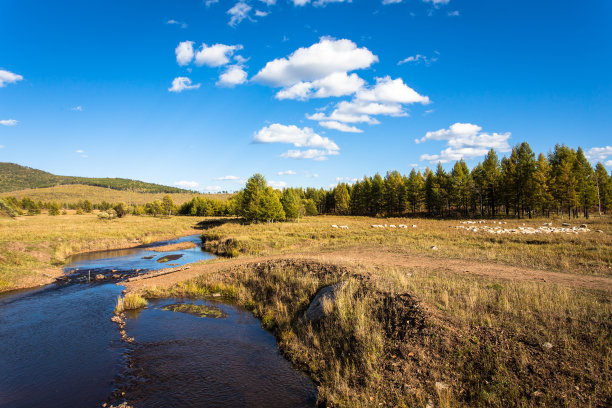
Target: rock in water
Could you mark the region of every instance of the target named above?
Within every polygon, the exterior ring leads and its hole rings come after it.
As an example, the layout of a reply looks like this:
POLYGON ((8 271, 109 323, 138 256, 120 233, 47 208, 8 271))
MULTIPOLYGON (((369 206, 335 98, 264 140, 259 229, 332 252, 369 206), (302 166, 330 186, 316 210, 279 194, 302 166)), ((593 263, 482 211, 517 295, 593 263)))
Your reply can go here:
POLYGON ((343 281, 334 285, 325 287, 318 292, 306 311, 304 315, 305 319, 311 322, 315 322, 325 317, 326 315, 323 305, 324 300, 331 301, 333 302, 336 298, 339 292, 347 286, 348 282, 347 281, 343 281))

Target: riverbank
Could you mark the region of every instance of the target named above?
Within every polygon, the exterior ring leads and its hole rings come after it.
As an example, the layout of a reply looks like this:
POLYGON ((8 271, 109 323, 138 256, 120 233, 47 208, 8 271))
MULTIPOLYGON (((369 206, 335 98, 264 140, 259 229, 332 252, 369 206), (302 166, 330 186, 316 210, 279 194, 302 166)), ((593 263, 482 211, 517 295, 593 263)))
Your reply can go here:
MULTIPOLYGON (((612 278, 609 272, 610 223, 598 221, 591 234, 492 237, 454 228, 460 222, 424 220, 411 221, 407 230, 371 228, 374 219, 343 217, 320 217, 296 224, 264 224, 244 226, 234 222, 206 230, 204 235, 237 252, 238 257, 213 260, 193 265, 188 270, 126 283, 127 289, 150 298, 178 297, 207 298, 217 293, 251 310, 276 337, 284 355, 318 384, 319 401, 329 406, 521 406, 607 406, 610 402, 612 374, 608 363, 612 349, 612 278), (322 302, 323 318, 315 322, 306 318, 306 312, 322 288, 338 293, 322 302), (347 225, 348 229, 334 228, 330 225, 347 225)), ((388 224, 407 224, 406 220, 383 220, 388 224)), ((541 224, 542 220, 531 220, 527 226, 541 224)))
POLYGON ((63 266, 67 258, 74 254, 101 250, 130 248, 153 242, 171 239, 198 233, 196 226, 204 218, 188 217, 136 217, 130 216, 113 220, 100 220, 93 213, 83 215, 65 215, 52 217, 45 215, 19 217, 15 219, 7 218, 0 218, 0 293, 12 290, 30 288, 51 283, 63 273, 63 266))

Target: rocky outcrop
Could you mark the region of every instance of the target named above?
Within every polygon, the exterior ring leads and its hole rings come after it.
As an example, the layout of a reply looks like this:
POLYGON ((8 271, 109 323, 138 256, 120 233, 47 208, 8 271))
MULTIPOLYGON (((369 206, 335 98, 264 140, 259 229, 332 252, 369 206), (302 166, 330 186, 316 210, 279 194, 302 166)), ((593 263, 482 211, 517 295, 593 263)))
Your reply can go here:
POLYGON ((324 301, 334 302, 337 297, 339 292, 347 286, 348 282, 346 281, 342 281, 334 285, 325 287, 319 290, 306 311, 303 318, 310 322, 316 322, 327 316, 327 313, 324 307, 324 301))

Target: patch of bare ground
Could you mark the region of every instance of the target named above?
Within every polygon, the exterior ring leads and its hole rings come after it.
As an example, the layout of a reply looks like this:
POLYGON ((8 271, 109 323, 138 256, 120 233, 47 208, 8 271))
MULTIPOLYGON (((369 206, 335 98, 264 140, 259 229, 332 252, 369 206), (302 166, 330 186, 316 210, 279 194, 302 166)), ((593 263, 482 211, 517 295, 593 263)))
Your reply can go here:
POLYGON ((251 310, 277 337, 281 351, 298 367, 308 373, 318 386, 320 403, 329 406, 470 406, 610 406, 612 393, 609 362, 612 342, 612 311, 608 283, 604 290, 587 276, 563 274, 533 270, 526 271, 504 265, 410 257, 384 252, 372 256, 362 249, 345 249, 319 255, 309 254, 215 260, 195 265, 188 270, 127 284, 129 290, 142 292, 146 297, 204 297, 219 293, 251 310), (322 302, 323 318, 318 321, 307 320, 304 314, 320 289, 341 283, 335 296, 322 302))
POLYGON ((146 249, 150 251, 161 252, 166 252, 180 250, 195 248, 197 245, 193 242, 180 242, 182 243, 178 243, 161 246, 146 248, 146 249))

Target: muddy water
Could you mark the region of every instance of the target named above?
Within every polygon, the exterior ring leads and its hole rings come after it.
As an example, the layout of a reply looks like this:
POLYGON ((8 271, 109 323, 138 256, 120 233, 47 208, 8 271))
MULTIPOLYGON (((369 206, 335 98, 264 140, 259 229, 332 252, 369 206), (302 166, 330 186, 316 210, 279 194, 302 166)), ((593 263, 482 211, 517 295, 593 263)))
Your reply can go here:
MULTIPOLYGON (((279 354, 273 337, 261 328, 258 321, 247 312, 228 305, 220 305, 228 316, 223 319, 213 319, 160 310, 157 303, 128 321, 127 332, 138 341, 134 348, 128 348, 120 339, 117 328, 110 320, 116 299, 123 288, 111 283, 82 283, 67 285, 53 285, 40 289, 0 295, 0 407, 94 407, 107 400, 113 391, 122 384, 128 361, 139 371, 137 386, 132 385, 128 392, 137 400, 137 406, 242 406, 247 407, 270 406, 313 406, 316 395, 311 383, 292 368, 279 354)), ((156 260, 169 255, 182 255, 171 263, 179 265, 213 257, 199 248, 157 253, 141 248, 117 251, 103 251, 74 257, 65 271, 69 274, 97 273, 113 270, 133 274, 169 266, 156 260)), ((198 242, 197 235, 156 244, 163 245, 190 240, 198 242)))
POLYGON ((132 373, 139 377, 137 386, 126 388, 128 399, 136 407, 313 407, 316 402, 316 391, 309 379, 301 373, 296 372, 278 351, 275 338, 260 327, 260 322, 249 312, 231 305, 199 301, 190 303, 210 305, 220 308, 225 313, 223 318, 200 317, 184 313, 162 310, 163 306, 183 301, 176 299, 150 302, 148 309, 128 317, 126 328, 129 335, 135 337, 137 344, 131 356, 132 373))

